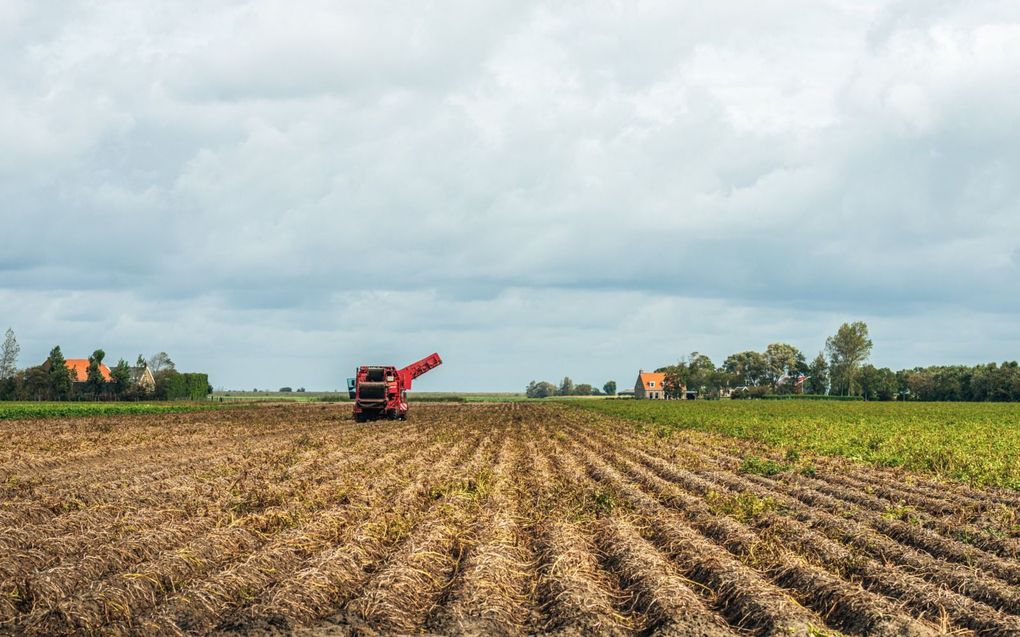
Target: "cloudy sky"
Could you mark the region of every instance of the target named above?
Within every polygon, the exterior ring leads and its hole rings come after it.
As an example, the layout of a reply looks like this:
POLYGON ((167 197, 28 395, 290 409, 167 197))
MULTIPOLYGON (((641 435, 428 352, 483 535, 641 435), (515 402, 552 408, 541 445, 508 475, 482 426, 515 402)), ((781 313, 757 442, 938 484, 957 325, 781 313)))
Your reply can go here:
POLYGON ((218 388, 339 387, 358 363, 402 364, 438 350, 446 363, 415 386, 424 390, 521 390, 530 379, 631 383, 638 367, 653 368, 700 349, 718 362, 732 352, 787 340, 813 356, 842 321, 866 320, 875 342, 874 363, 892 366, 1016 359, 1020 352, 1020 5, 1013 1, 558 2, 102 1, 0 0, 0 328, 13 327, 22 345, 21 365, 39 363, 55 343, 72 357, 103 347, 113 360, 164 350, 185 370, 207 371, 218 388))

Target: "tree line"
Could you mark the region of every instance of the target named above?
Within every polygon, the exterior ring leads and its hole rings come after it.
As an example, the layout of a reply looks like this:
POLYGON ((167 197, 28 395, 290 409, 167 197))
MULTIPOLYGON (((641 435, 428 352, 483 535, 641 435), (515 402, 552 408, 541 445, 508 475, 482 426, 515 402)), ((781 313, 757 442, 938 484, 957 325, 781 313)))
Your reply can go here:
MULTIPOLYGON (((823 349, 809 361, 801 350, 791 344, 779 342, 769 344, 764 351, 744 351, 730 355, 718 366, 708 356, 696 351, 675 364, 660 367, 654 371, 664 374, 663 391, 667 398, 680 399, 685 391, 695 391, 701 398, 759 398, 772 395, 799 394, 861 398, 866 400, 973 401, 1020 401, 1020 367, 1016 361, 968 366, 959 365, 920 367, 895 371, 887 367, 880 368, 868 363, 873 345, 866 322, 843 323, 834 334, 826 339, 823 349)), ((548 382, 530 382, 526 391, 528 397, 537 398, 572 395, 599 395, 599 391, 586 384, 576 385, 567 376, 558 386, 548 382)), ((605 394, 616 394, 616 383, 611 381, 603 388, 605 394)))
POLYGON ((717 397, 728 395, 739 398, 753 398, 771 394, 788 394, 799 393, 823 395, 828 394, 844 396, 856 395, 861 388, 863 364, 869 356, 873 345, 865 322, 844 323, 835 334, 826 340, 825 349, 809 362, 801 351, 791 344, 779 342, 769 344, 763 352, 750 350, 731 354, 717 367, 705 353, 693 352, 683 361, 655 369, 664 375, 664 392, 668 398, 680 398, 683 392, 693 390, 703 397, 717 397))
POLYGON ((997 364, 918 367, 896 371, 867 364, 873 345, 866 323, 860 321, 841 325, 837 332, 826 340, 824 349, 809 361, 799 349, 787 343, 771 343, 763 352, 747 351, 729 355, 718 368, 703 354, 692 352, 686 360, 655 370, 665 373, 665 392, 675 399, 684 388, 696 390, 703 397, 717 397, 728 394, 735 398, 753 398, 767 395, 796 393, 863 398, 867 400, 974 401, 1020 401, 1020 369, 1016 361, 997 364))
POLYGON ((616 382, 612 380, 606 382, 603 386, 602 390, 587 383, 575 384, 571 378, 567 375, 558 386, 548 381, 531 381, 526 388, 526 397, 531 398, 544 398, 556 396, 583 396, 616 395, 616 382))
POLYGON ((138 370, 148 369, 153 374, 154 386, 148 389, 137 382, 133 368, 123 358, 109 369, 109 381, 101 371, 107 354, 101 349, 96 350, 89 356, 85 382, 78 382, 76 375, 66 364, 66 360, 59 345, 53 348, 44 362, 37 366, 20 369, 16 366, 21 349, 11 328, 6 331, 3 344, 0 348, 0 400, 51 401, 82 400, 167 400, 182 398, 201 399, 211 391, 206 374, 179 373, 174 363, 165 352, 160 352, 147 359, 139 355, 134 367, 138 370))

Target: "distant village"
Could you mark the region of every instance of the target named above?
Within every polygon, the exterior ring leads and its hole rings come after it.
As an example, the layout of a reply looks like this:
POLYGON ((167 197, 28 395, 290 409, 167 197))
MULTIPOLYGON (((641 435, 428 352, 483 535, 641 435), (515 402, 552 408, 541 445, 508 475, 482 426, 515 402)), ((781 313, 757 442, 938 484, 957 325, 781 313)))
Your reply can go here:
POLYGON ((12 329, 7 329, 0 353, 0 400, 45 401, 87 400, 91 401, 176 400, 204 400, 211 391, 207 374, 179 372, 167 353, 160 352, 148 358, 139 354, 133 366, 121 358, 112 368, 106 364, 106 353, 99 348, 86 358, 65 358, 59 346, 54 347, 46 359, 37 365, 24 368, 17 367, 20 349, 12 329))

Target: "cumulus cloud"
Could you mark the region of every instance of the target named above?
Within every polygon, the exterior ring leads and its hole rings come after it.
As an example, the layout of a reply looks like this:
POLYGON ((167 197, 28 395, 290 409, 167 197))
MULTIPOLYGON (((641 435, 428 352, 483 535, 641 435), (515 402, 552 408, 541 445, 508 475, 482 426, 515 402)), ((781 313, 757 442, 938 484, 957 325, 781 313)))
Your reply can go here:
POLYGON ((1020 68, 1020 11, 1006 3, 797 1, 768 5, 649 2, 549 5, 522 2, 430 4, 250 1, 210 4, 150 1, 88 5, 11 1, 0 8, 0 318, 15 326, 28 357, 40 358, 57 341, 78 356, 100 345, 117 357, 166 348, 186 367, 211 371, 215 385, 336 387, 358 361, 403 361, 437 349, 452 362, 422 387, 514 390, 534 377, 566 373, 594 383, 669 361, 697 348, 716 357, 783 338, 813 352, 842 320, 865 318, 874 326, 877 362, 894 366, 1016 357, 1015 325, 1020 227, 1020 68))

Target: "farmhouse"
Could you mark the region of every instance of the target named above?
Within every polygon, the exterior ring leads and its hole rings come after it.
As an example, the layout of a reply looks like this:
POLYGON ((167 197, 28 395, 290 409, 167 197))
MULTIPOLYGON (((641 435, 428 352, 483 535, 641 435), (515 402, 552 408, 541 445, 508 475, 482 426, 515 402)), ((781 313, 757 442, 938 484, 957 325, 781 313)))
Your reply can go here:
POLYGON ((665 373, 645 372, 639 369, 639 375, 635 385, 634 396, 637 399, 666 399, 664 385, 665 377, 665 373))
MULTIPOLYGON (((88 379, 88 373, 89 363, 88 359, 66 359, 65 364, 70 372, 72 383, 85 383, 88 379)), ((105 382, 110 382, 111 378, 110 369, 104 364, 100 364, 99 370, 105 382)))
POLYGON ((130 376, 132 384, 147 393, 151 393, 155 391, 155 379, 150 369, 146 366, 135 366, 130 368, 130 376))

